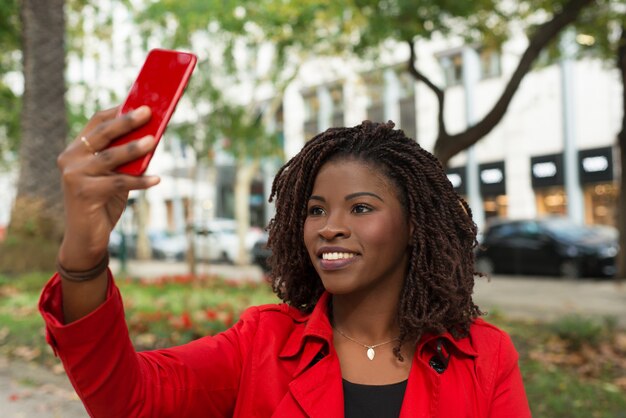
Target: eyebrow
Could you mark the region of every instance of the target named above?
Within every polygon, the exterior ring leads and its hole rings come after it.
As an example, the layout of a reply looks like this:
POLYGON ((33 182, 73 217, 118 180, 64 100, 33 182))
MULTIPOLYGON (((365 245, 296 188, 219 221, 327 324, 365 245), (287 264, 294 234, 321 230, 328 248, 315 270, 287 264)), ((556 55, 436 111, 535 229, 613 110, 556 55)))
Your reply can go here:
MULTIPOLYGON (((381 201, 381 203, 385 201, 379 196, 373 193, 369 192, 356 192, 345 196, 344 200, 348 201, 358 197, 365 196, 370 196, 375 198, 381 201)), ((326 202, 326 199, 321 196, 315 195, 311 195, 313 196, 310 196, 309 200, 317 200, 322 202, 326 202)))

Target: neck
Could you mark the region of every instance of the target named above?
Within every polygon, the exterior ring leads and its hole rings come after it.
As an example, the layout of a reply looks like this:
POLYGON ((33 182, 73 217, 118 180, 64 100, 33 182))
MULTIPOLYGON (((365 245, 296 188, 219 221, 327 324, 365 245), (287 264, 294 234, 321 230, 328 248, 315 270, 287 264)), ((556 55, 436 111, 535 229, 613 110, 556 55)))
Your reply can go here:
POLYGON ((399 327, 397 321, 397 308, 398 298, 379 294, 373 294, 366 297, 357 297, 353 295, 332 295, 333 326, 345 334, 366 344, 375 344, 396 338, 399 334, 399 327))

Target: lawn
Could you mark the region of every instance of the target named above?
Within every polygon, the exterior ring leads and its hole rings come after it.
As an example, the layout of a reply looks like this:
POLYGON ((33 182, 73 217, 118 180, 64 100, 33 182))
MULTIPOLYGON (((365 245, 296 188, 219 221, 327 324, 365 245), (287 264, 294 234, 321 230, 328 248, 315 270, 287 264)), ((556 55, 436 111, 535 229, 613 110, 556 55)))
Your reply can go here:
MULTIPOLYGON (((486 319, 504 329, 511 335, 520 354, 520 363, 533 416, 555 418, 626 418, 626 332, 616 328, 616 321, 611 318, 599 321, 579 316, 565 317, 550 323, 512 320, 499 312, 492 312, 486 319)), ((136 347, 141 350, 180 344, 207 334, 215 334, 229 327, 247 306, 274 302, 278 300, 266 283, 240 283, 217 277, 172 276, 154 280, 128 279, 117 282, 123 295, 130 332, 136 347)), ((0 276, 0 354, 36 362, 48 367, 58 367, 58 362, 44 341, 43 324, 37 310, 37 299, 47 275, 33 274, 11 279, 0 276)))

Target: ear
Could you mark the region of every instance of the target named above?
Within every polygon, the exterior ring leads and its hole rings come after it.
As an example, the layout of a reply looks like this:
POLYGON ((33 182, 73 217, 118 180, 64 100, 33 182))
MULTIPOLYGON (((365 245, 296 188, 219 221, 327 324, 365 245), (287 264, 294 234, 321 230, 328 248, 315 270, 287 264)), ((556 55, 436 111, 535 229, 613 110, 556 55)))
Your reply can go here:
POLYGON ((411 220, 408 220, 408 246, 411 247, 415 244, 415 240, 416 241, 414 236, 415 230, 415 226, 411 220))

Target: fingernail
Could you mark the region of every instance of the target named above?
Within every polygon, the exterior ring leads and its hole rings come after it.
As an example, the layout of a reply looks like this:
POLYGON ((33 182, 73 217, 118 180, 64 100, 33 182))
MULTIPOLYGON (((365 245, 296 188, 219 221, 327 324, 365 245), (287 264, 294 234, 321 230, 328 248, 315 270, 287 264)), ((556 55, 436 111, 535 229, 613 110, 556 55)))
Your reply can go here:
POLYGON ((148 114, 150 110, 148 106, 144 105, 142 105, 133 111, 133 117, 136 118, 140 118, 145 116, 148 114))
POLYGON ((143 145, 149 145, 153 144, 155 139, 154 136, 150 135, 144 137, 140 140, 142 144, 143 145))

